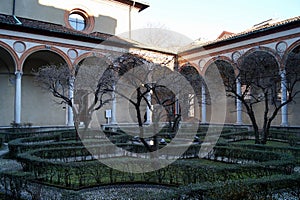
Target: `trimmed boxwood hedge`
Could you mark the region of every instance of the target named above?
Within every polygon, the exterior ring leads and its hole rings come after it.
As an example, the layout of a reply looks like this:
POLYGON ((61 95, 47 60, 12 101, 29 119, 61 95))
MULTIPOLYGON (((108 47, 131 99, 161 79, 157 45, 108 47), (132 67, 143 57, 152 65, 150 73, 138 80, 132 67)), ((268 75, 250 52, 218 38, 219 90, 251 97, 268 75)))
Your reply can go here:
MULTIPOLYGON (((201 145, 192 144, 180 158, 183 158, 164 168, 153 172, 137 174, 121 172, 110 168, 105 165, 98 162, 84 146, 81 141, 63 141, 67 138, 75 138, 74 133, 64 134, 64 131, 57 133, 58 131, 38 134, 33 137, 17 139, 9 143, 9 147, 12 153, 22 164, 24 171, 32 173, 36 180, 49 184, 71 189, 78 189, 97 185, 121 183, 126 182, 151 182, 160 184, 183 185, 210 182, 216 183, 220 182, 228 184, 229 189, 231 186, 227 180, 237 183, 242 182, 246 184, 246 179, 262 179, 276 175, 282 175, 291 174, 295 163, 294 157, 299 158, 299 149, 295 148, 279 148, 273 149, 266 146, 237 145, 233 143, 226 142, 247 139, 253 137, 253 132, 242 129, 237 130, 223 129, 221 134, 221 138, 208 158, 216 161, 221 160, 222 162, 213 162, 211 160, 212 165, 202 164, 208 160, 196 159, 187 159, 190 158, 197 158, 201 145), (234 164, 224 164, 223 162, 234 164), (239 162, 243 164, 235 164, 239 162)), ((135 144, 129 144, 130 136, 123 133, 108 133, 112 142, 113 142, 119 147, 132 152, 141 153, 148 151, 143 145, 135 144)), ((98 139, 95 143, 92 139, 88 144, 96 153, 98 145, 106 147, 107 153, 111 152, 115 145, 108 145, 106 140, 102 141, 98 139)), ((88 132, 83 136, 87 139, 97 138, 97 132, 88 132)), ((150 163, 146 160, 135 160, 131 158, 142 167, 147 167, 150 163)), ((196 135, 203 139, 207 134, 203 132, 198 132, 196 135)), ((116 163, 125 162, 128 158, 119 158, 116 163)), ((99 156, 106 153, 98 152, 99 156)), ((111 162, 115 161, 111 158, 111 162)))
POLYGON ((7 142, 20 138, 26 138, 38 136, 43 136, 57 134, 61 134, 62 138, 76 138, 76 135, 75 130, 62 130, 44 131, 32 131, 28 130, 28 132, 24 131, 20 132, 9 132, 5 133, 6 139, 7 142))
POLYGON ((250 139, 254 137, 254 132, 252 131, 244 130, 240 130, 242 131, 232 132, 228 132, 223 134, 222 133, 220 137, 221 137, 228 141, 228 142, 232 142, 237 141, 250 139))
POLYGON ((226 144, 232 147, 239 148, 257 150, 262 151, 277 152, 283 154, 291 155, 294 156, 298 164, 300 163, 300 148, 289 146, 291 147, 286 146, 280 147, 276 147, 264 145, 258 144, 241 144, 229 143, 231 144, 226 144))
POLYGON ((5 136, 4 135, 0 135, 0 148, 2 148, 5 138, 5 136))
MULTIPOLYGON (((50 147, 54 145, 58 145, 62 147, 67 144, 66 142, 59 144, 57 143, 67 139, 69 139, 67 140, 74 139, 76 137, 74 132, 64 131, 56 131, 52 132, 36 132, 34 136, 28 137, 23 138, 23 137, 18 138, 10 141, 8 144, 10 156, 13 158, 19 153, 25 152, 33 149, 44 148, 50 147)), ((79 143, 77 141, 76 146, 82 143, 77 144, 79 143)))
POLYGON ((252 179, 254 178, 243 180, 231 180, 223 182, 213 182, 215 183, 208 182, 193 184, 188 185, 179 187, 173 194, 169 194, 169 196, 164 196, 165 199, 199 199, 222 200, 230 200, 251 199, 255 200, 264 199, 273 199, 275 194, 284 195, 289 192, 294 192, 295 198, 299 198, 300 190, 299 186, 300 184, 300 174, 295 174, 293 175, 277 175, 265 177, 258 178, 252 179))
POLYGON ((57 142, 61 140, 61 134, 57 133, 50 135, 37 136, 25 138, 20 138, 13 140, 8 143, 9 147, 9 152, 11 157, 16 157, 18 153, 20 153, 28 151, 33 149, 42 148, 53 142, 57 142))
MULTIPOLYGON (((140 181, 180 185, 209 181, 209 182, 232 180, 239 180, 247 178, 256 178, 278 174, 288 174, 292 173, 294 162, 293 157, 284 155, 278 153, 236 148, 216 146, 214 150, 215 158, 220 157, 227 158, 231 161, 250 158, 256 163, 249 163, 241 165, 237 164, 222 164, 216 161, 213 166, 203 165, 202 159, 185 159, 179 160, 164 168, 154 172, 137 174, 120 172, 100 163, 92 157, 89 151, 83 147, 76 147, 52 148, 47 149, 35 150, 18 155, 18 161, 22 164, 24 171, 28 171, 33 173, 37 179, 50 184, 60 185, 64 187, 76 189, 93 185, 140 181)), ((142 167, 146 167, 151 164, 147 159, 134 160, 134 158, 122 158, 108 159, 118 165, 122 162, 126 162, 126 159, 131 159, 142 167)), ((146 150, 142 145, 120 144, 123 148, 134 148, 138 152, 142 152, 146 150)), ((101 152, 98 152, 99 156, 104 154, 103 149, 108 153, 113 151, 114 145, 107 145, 103 144, 101 147, 101 152)), ((191 154, 195 154, 195 152, 199 152, 200 145, 192 145, 188 150, 191 154)), ((97 152, 97 145, 92 147, 97 152)), ((184 155, 188 156, 188 152, 184 155)))
MULTIPOLYGON (((281 195, 281 197, 287 198, 287 192, 295 198, 295 199, 299 197, 300 191, 299 185, 300 185, 300 174, 294 174, 292 175, 276 175, 265 177, 255 178, 251 178, 243 180, 229 180, 214 182, 209 182, 193 183, 176 187, 172 187, 172 192, 160 193, 157 196, 154 192, 150 198, 158 200, 171 199, 199 199, 222 200, 258 199, 273 199, 273 197, 281 195)), ((31 195, 34 195, 34 191, 31 191, 27 181, 32 181, 33 178, 31 174, 22 172, 2 172, 0 175, 0 184, 5 188, 6 194, 10 195, 12 198, 16 199, 21 197, 22 191, 31 192, 31 195)), ((82 190, 66 190, 67 196, 63 197, 70 199, 75 197, 69 194, 79 194, 82 190)), ((145 196, 150 197, 142 193, 138 196, 143 200, 145 196)), ((124 194, 123 198, 126 198, 126 194, 124 194)))

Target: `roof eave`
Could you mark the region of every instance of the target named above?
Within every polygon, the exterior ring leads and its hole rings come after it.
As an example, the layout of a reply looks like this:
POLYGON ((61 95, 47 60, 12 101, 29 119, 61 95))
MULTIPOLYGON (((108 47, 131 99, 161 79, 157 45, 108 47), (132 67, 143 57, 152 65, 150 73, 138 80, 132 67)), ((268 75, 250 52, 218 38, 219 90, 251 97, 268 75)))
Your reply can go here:
MULTIPOLYGON (((14 24, 9 24, 0 22, 1 28, 9 30, 27 33, 43 35, 57 37, 61 38, 68 39, 85 42, 89 42, 97 44, 101 43, 105 41, 105 44, 117 47, 124 48, 136 48, 161 53, 172 55, 175 55, 175 53, 164 50, 141 45, 126 41, 116 41, 104 38, 97 37, 93 37, 88 35, 78 33, 78 35, 74 34, 50 30, 37 28, 14 24)), ((114 37, 116 36, 111 36, 114 37)))
POLYGON ((131 0, 115 0, 121 3, 126 4, 130 6, 133 6, 139 10, 139 12, 143 11, 144 10, 150 6, 148 3, 142 2, 138 0, 139 1, 131 0))
POLYGON ((278 31, 279 28, 281 33, 281 31, 289 30, 300 26, 300 21, 297 20, 286 24, 283 24, 262 29, 256 30, 250 33, 244 34, 237 36, 230 37, 224 40, 212 42, 211 43, 202 45, 178 52, 180 54, 187 54, 192 53, 196 51, 201 51, 210 49, 215 48, 220 46, 224 46, 230 44, 235 43, 246 40, 256 38, 263 36, 268 35, 275 32, 279 32, 278 31))

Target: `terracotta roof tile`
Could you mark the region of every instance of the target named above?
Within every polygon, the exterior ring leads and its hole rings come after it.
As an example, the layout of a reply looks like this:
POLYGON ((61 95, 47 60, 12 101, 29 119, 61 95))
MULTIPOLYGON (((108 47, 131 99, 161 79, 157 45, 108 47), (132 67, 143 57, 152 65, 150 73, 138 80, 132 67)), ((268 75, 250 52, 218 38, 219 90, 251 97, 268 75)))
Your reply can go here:
POLYGON ((18 25, 16 20, 12 17, 14 16, 8 15, 0 14, 0 24, 14 25, 28 28, 40 30, 47 31, 55 33, 61 33, 71 35, 86 37, 91 38, 95 38, 104 40, 112 36, 112 35, 107 34, 103 33, 93 33, 89 34, 78 31, 75 30, 61 25, 48 22, 44 22, 42 21, 18 17, 16 18, 23 24, 18 25))
POLYGON ((251 28, 242 32, 234 34, 230 34, 223 36, 225 37, 217 38, 216 40, 208 41, 196 41, 189 45, 182 48, 180 51, 181 52, 187 51, 198 48, 204 48, 209 45, 216 44, 226 41, 234 40, 235 39, 244 37, 250 35, 255 34, 266 31, 271 29, 276 28, 295 22, 300 22, 300 16, 298 16, 296 17, 290 18, 285 20, 273 23, 266 23, 261 25, 255 26, 254 26, 251 28))
POLYGON ((3 25, 7 25, 11 27, 19 28, 22 27, 21 31, 25 31, 26 28, 32 32, 45 35, 50 34, 54 34, 55 37, 62 37, 58 34, 63 34, 64 36, 71 37, 77 37, 79 40, 86 41, 86 39, 95 40, 95 42, 99 43, 99 41, 106 41, 111 42, 118 46, 118 45, 125 46, 134 46, 138 48, 147 49, 167 53, 173 53, 166 50, 161 49, 148 46, 132 40, 104 33, 98 32, 94 32, 89 34, 69 28, 65 27, 61 25, 42 21, 18 17, 17 18, 22 24, 18 25, 16 21, 13 16, 9 15, 0 14, 0 28, 3 25))

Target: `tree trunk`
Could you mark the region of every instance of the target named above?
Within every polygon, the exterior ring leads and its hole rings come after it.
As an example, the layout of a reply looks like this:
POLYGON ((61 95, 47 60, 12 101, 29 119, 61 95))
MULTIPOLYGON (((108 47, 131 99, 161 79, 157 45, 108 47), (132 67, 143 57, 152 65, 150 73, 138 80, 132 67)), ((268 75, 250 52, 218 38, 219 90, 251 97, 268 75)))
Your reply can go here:
POLYGON ((265 100, 264 98, 265 108, 263 122, 263 128, 261 132, 262 137, 260 145, 261 144, 266 144, 267 142, 268 134, 270 126, 269 125, 268 112, 269 114, 269 102, 268 95, 269 97, 268 91, 268 90, 264 92, 264 94, 265 100))
POLYGON ((264 130, 263 135, 262 144, 266 144, 269 136, 271 125, 272 122, 275 117, 273 117, 274 116, 276 116, 276 114, 271 117, 272 118, 269 118, 265 129, 264 130))
POLYGON ((262 139, 260 144, 266 144, 267 142, 268 137, 269 133, 269 130, 266 128, 265 127, 262 131, 262 139))
POLYGON ((146 148, 150 153, 151 149, 147 142, 145 141, 144 136, 144 131, 142 117, 140 111, 140 106, 141 105, 137 104, 135 106, 138 122, 139 132, 139 136, 141 141, 146 148))
POLYGON ((75 118, 74 121, 75 133, 76 137, 75 135, 76 141, 79 141, 80 137, 79 136, 79 123, 80 125, 79 119, 76 118, 78 117, 73 117, 75 118))
POLYGON ((254 133, 255 137, 255 144, 260 144, 261 140, 260 142, 260 134, 259 130, 255 117, 253 110, 252 109, 248 111, 248 114, 252 123, 254 133))
POLYGON ((76 141, 79 141, 80 139, 79 134, 79 130, 80 118, 78 113, 76 109, 72 106, 71 105, 73 113, 73 117, 75 132, 75 137, 76 141))

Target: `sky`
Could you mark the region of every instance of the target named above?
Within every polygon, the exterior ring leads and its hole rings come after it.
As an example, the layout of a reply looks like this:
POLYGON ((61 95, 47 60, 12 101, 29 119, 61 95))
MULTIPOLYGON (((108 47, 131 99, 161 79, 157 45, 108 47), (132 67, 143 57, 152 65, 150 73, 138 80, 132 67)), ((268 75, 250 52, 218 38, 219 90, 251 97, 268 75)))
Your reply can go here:
POLYGON ((254 0, 250 1, 242 0, 165 0, 145 0, 144 2, 150 3, 150 7, 139 13, 137 23, 136 21, 135 29, 151 27, 159 28, 163 27, 171 31, 177 32, 186 36, 192 40, 200 39, 204 40, 212 40, 217 38, 223 30, 235 33, 243 31, 250 28, 254 25, 271 18, 279 20, 282 20, 300 15, 300 0, 254 0))

